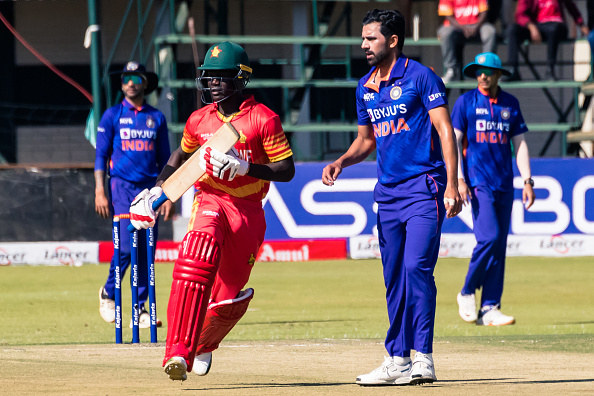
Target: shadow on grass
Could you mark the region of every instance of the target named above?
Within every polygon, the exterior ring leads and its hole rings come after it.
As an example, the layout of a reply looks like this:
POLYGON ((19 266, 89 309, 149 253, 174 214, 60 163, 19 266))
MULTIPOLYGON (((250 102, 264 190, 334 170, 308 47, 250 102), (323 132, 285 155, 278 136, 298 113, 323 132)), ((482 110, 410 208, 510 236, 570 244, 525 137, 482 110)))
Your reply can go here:
POLYGON ((339 319, 335 320, 309 320, 287 321, 272 321, 260 322, 238 323, 243 326, 258 325, 262 325, 285 324, 295 324, 316 323, 320 323, 343 322, 353 322, 353 319, 339 319))
MULTIPOLYGON (((306 387, 310 388, 323 387, 336 386, 357 385, 352 382, 336 383, 306 383, 301 382, 297 383, 248 383, 238 384, 235 386, 215 387, 201 388, 192 388, 182 389, 185 391, 204 391, 227 390, 248 389, 263 388, 261 389, 282 388, 297 388, 306 387)), ((312 391, 316 391, 313 388, 312 391)))
MULTIPOLYGON (((454 384, 475 383, 495 385, 508 385, 513 384, 518 385, 541 384, 587 383, 594 382, 594 379, 561 379, 526 381, 513 378, 488 378, 483 379, 446 380, 440 380, 431 384, 418 385, 424 387, 429 387, 434 388, 446 386, 448 384, 454 384)), ((254 389, 259 388, 263 389, 282 388, 311 388, 314 392, 315 388, 345 386, 359 386, 352 382, 317 383, 307 383, 299 382, 297 383, 241 383, 234 386, 229 386, 215 387, 211 386, 207 388, 191 388, 183 389, 183 391, 206 391, 225 390, 254 389)), ((378 388, 391 388, 394 386, 375 386, 378 388)), ((404 385, 400 387, 416 386, 414 385, 404 385)), ((365 388, 374 388, 372 386, 365 388)))
POLYGON ((594 378, 590 379, 565 379, 537 380, 522 380, 514 378, 492 378, 488 379, 472 379, 450 380, 441 380, 437 382, 442 383, 472 383, 470 382, 492 384, 494 385, 499 384, 505 385, 512 384, 522 385, 520 384, 552 384, 575 383, 585 383, 594 382, 594 378))

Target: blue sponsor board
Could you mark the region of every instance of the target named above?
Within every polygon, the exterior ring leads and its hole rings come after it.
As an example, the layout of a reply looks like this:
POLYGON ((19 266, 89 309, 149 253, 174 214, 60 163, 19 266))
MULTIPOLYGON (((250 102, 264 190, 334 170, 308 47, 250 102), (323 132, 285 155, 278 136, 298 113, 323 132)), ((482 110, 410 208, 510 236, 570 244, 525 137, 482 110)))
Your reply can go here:
MULTIPOLYGON (((375 162, 365 162, 345 169, 333 187, 327 187, 321 181, 322 170, 327 163, 305 163, 296 165, 296 176, 291 183, 273 183, 265 202, 267 226, 266 240, 313 238, 344 238, 365 234, 374 234, 376 226, 376 206, 373 200, 373 191, 377 178, 375 162)), ((594 159, 532 159, 531 164, 535 186, 536 202, 529 211, 524 210, 522 204, 522 193, 523 181, 514 165, 515 199, 510 234, 523 235, 554 235, 566 233, 577 234, 594 234, 594 159)), ((468 206, 457 218, 445 220, 443 228, 443 233, 472 233, 472 220, 468 206)))

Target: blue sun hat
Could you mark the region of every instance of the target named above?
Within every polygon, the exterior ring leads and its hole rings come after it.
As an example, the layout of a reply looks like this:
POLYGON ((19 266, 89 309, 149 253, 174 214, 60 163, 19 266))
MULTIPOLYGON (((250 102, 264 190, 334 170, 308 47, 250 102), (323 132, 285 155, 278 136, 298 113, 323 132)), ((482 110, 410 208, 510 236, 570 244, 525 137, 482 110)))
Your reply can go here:
POLYGON ((511 72, 503 68, 501 60, 495 53, 489 52, 485 52, 477 55, 474 62, 470 63, 464 67, 463 72, 464 75, 471 78, 476 78, 476 70, 480 68, 488 68, 492 69, 499 70, 506 76, 511 76, 511 72))

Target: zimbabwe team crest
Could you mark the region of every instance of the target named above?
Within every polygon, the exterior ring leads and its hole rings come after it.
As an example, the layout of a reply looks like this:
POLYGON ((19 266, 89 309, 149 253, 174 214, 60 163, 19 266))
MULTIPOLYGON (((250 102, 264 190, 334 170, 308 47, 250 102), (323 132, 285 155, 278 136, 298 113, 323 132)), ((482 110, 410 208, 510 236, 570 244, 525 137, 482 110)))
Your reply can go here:
POLYGON ((390 91, 390 96, 392 100, 396 100, 401 97, 402 91, 401 87, 397 86, 394 86, 390 91))

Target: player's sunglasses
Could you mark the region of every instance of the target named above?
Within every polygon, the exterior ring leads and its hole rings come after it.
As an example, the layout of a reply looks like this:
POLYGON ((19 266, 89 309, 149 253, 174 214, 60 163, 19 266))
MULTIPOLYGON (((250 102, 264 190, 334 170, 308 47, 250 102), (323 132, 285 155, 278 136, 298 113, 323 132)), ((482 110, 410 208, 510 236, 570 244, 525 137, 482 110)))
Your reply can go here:
POLYGON ((128 84, 131 80, 133 84, 141 84, 143 81, 142 77, 138 75, 124 75, 126 76, 122 76, 121 80, 124 85, 128 84))
POLYGON ((475 73, 476 77, 478 77, 482 75, 483 74, 485 74, 485 76, 492 76, 495 72, 495 70, 494 69, 484 68, 478 68, 475 73))

